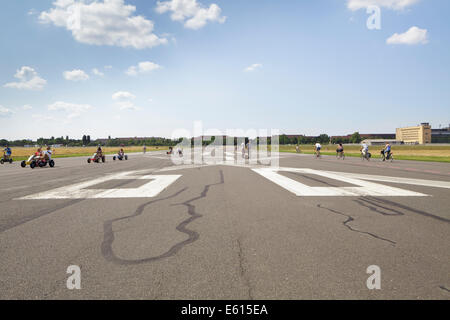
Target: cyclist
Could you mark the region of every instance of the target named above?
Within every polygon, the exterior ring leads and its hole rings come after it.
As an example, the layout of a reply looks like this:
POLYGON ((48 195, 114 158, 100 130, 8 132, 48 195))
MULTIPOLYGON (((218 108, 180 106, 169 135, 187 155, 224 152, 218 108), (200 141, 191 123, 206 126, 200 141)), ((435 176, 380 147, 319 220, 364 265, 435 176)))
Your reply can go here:
POLYGON ((385 161, 386 159, 390 160, 389 159, 391 155, 391 146, 388 141, 384 148, 381 152, 383 159, 382 161, 385 161))
POLYGON ((344 148, 342 143, 339 143, 337 148, 336 150, 337 156, 341 156, 341 158, 344 154, 344 148))
POLYGON ((367 159, 368 161, 369 159, 369 146, 365 143, 363 141, 363 143, 360 150, 362 154, 363 158, 367 159))
POLYGON ((320 155, 320 151, 322 146, 321 145, 318 141, 315 145, 315 146, 314 150, 317 157, 321 156, 320 155))

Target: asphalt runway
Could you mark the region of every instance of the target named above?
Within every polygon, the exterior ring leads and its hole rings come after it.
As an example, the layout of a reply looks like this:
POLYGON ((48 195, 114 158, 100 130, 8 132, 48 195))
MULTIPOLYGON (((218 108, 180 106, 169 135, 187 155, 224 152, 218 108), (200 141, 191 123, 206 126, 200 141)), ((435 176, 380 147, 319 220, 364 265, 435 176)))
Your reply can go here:
POLYGON ((87 164, 85 158, 56 159, 56 168, 21 168, 19 163, 0 165, 0 299, 450 299, 450 163, 400 161, 383 163, 378 160, 364 162, 357 158, 338 159, 325 156, 317 160, 312 155, 280 154, 280 171, 258 165, 226 163, 222 165, 174 166, 166 154, 155 152, 144 155, 133 154, 128 161, 113 162, 110 156, 105 164, 87 164), (81 290, 70 290, 66 287, 67 269, 71 264, 81 267, 81 290), (381 273, 381 289, 368 290, 366 282, 370 275, 366 271, 370 265, 379 266, 381 273))

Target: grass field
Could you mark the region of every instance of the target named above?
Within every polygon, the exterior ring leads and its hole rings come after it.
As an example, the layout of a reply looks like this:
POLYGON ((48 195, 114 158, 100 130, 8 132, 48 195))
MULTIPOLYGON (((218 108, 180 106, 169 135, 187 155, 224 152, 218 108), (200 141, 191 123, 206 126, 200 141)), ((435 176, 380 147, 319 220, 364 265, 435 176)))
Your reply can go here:
MULTIPOLYGON (((53 158, 62 158, 71 157, 86 156, 90 156, 96 152, 97 147, 70 147, 66 148, 53 148, 53 158)), ((13 160, 18 161, 27 159, 30 155, 36 152, 37 148, 30 148, 12 147, 12 154, 13 160)), ((130 147, 123 147, 125 153, 143 152, 143 146, 132 146, 130 147)), ((109 154, 116 154, 121 147, 102 147, 104 153, 109 154)), ((162 150, 167 150, 169 147, 153 147, 147 146, 147 152, 151 151, 162 150)))
MULTIPOLYGON (((428 161, 445 162, 450 162, 450 145, 398 145, 392 146, 392 151, 395 159, 402 160, 428 161)), ((344 145, 345 156, 360 157, 360 145, 344 145)), ((337 146, 335 145, 322 145, 321 153, 325 155, 335 155, 337 146)), ((369 149, 373 158, 380 158, 380 151, 383 146, 370 146, 369 149)), ((314 145, 299 145, 301 153, 309 154, 313 154, 314 145)), ((296 151, 295 145, 280 145, 280 152, 290 152, 295 153, 296 151)))

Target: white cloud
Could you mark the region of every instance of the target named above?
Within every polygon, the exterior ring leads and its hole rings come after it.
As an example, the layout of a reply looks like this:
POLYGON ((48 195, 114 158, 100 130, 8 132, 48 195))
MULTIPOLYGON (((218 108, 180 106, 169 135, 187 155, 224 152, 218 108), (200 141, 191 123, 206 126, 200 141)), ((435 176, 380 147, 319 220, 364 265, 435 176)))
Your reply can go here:
POLYGON ((253 64, 244 69, 245 72, 252 72, 257 70, 258 69, 262 68, 262 64, 253 64))
POLYGON ((133 102, 129 101, 123 101, 116 104, 118 105, 120 110, 141 110, 141 108, 137 106, 135 106, 133 102))
POLYGON ((117 92, 112 95, 112 99, 118 101, 116 104, 119 108, 121 110, 141 110, 141 108, 137 106, 135 106, 133 102, 131 100, 135 99, 137 97, 136 96, 129 92, 125 91, 120 91, 118 92, 117 92))
POLYGON ((136 97, 136 96, 129 92, 125 91, 120 91, 118 92, 117 92, 112 95, 112 99, 115 100, 128 100, 135 99, 136 97))
POLYGON ((89 79, 89 76, 82 70, 77 69, 75 70, 69 71, 65 71, 63 74, 63 75, 66 80, 78 82, 79 81, 85 81, 89 79))
POLYGON ((7 108, 2 106, 1 104, 0 107, 0 117, 8 117, 12 115, 13 113, 13 111, 7 108))
POLYGON ((31 110, 33 107, 32 106, 27 104, 27 105, 22 106, 22 110, 31 110))
POLYGON ((410 45, 421 44, 425 44, 428 42, 427 31, 426 29, 421 29, 415 26, 414 26, 404 33, 399 34, 397 33, 394 34, 386 40, 387 45, 388 44, 403 44, 410 45))
POLYGON ((104 69, 108 70, 114 68, 110 65, 106 65, 105 67, 104 65, 104 69))
POLYGON ((100 71, 96 68, 95 68, 93 69, 92 70, 92 74, 96 75, 97 76, 104 76, 104 73, 100 71))
POLYGON ((63 27, 70 31, 75 40, 82 43, 94 45, 104 45, 124 47, 132 47, 138 49, 150 48, 158 45, 167 43, 167 39, 160 38, 153 33, 154 26, 153 22, 140 15, 134 15, 137 7, 125 4, 123 0, 58 0, 53 3, 53 7, 46 11, 41 12, 39 19, 42 23, 52 24, 58 27, 63 27))
POLYGON ((136 66, 130 66, 126 72, 127 75, 131 76, 135 76, 139 74, 148 73, 150 72, 161 68, 161 66, 152 62, 146 61, 145 62, 141 62, 136 66))
POLYGON ((5 84, 4 87, 11 88, 31 90, 39 90, 43 89, 47 82, 47 81, 41 78, 33 68, 26 66, 24 66, 15 73, 14 77, 20 80, 19 82, 13 82, 5 84))
POLYGON ((169 11, 172 12, 171 19, 175 21, 183 22, 186 28, 195 29, 199 29, 205 26, 209 22, 216 22, 223 23, 226 21, 226 17, 221 15, 221 8, 216 4, 212 4, 207 8, 203 6, 195 0, 171 0, 169 1, 158 1, 157 4, 156 11, 161 14, 165 13, 169 11))
POLYGON ((370 6, 374 5, 376 6, 383 7, 394 10, 402 10, 420 1, 421 0, 347 0, 347 6, 349 10, 355 11, 361 9, 365 9, 370 6))
POLYGON ((92 108, 92 106, 85 104, 78 104, 70 103, 59 101, 56 102, 48 106, 48 110, 51 111, 64 111, 68 114, 66 119, 70 119, 75 118, 81 115, 82 113, 87 111, 92 108))

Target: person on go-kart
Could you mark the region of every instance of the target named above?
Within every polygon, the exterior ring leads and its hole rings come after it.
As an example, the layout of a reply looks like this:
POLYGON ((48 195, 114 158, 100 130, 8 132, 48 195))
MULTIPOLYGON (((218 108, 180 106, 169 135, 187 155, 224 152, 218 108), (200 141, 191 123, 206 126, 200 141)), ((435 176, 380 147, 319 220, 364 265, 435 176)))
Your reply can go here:
POLYGON ((40 146, 35 153, 34 156, 34 160, 38 161, 42 159, 43 157, 42 149, 40 146))
POLYGON ((118 157, 119 159, 123 159, 125 154, 124 155, 124 151, 122 147, 118 152, 118 157))
POLYGON ((95 157, 96 161, 98 159, 101 159, 103 155, 102 149, 100 145, 98 145, 98 146, 95 157))
POLYGON ((381 152, 383 159, 382 161, 389 160, 391 155, 391 146, 388 141, 383 150, 382 148, 381 152))
POLYGON ((51 160, 52 152, 51 148, 49 145, 43 155, 43 160, 47 162, 51 160))
POLYGON ((5 160, 9 160, 12 154, 11 148, 10 148, 7 144, 4 149, 4 158, 5 160))

